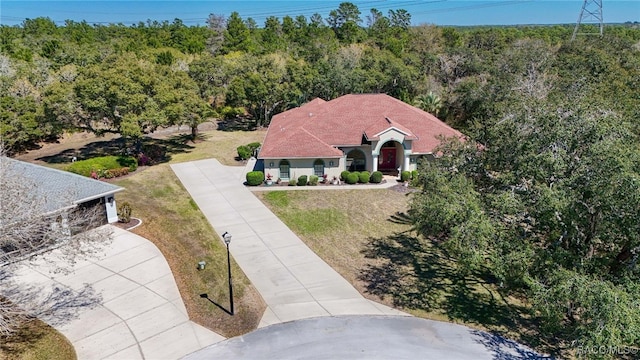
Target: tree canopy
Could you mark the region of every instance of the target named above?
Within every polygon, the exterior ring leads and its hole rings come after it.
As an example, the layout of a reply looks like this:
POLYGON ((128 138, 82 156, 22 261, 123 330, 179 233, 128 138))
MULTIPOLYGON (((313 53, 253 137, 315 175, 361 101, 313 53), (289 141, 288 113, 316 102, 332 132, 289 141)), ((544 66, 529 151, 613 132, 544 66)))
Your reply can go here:
POLYGON ((571 88, 580 87, 587 91, 580 92, 609 100, 608 108, 634 117, 638 114, 638 29, 623 25, 609 26, 602 41, 583 39, 570 43, 571 28, 567 26, 454 28, 424 25, 411 27, 411 14, 401 8, 384 14, 375 8, 364 14, 354 3, 343 2, 324 19, 318 13, 308 19, 304 16, 268 17, 263 25, 233 12, 228 18, 211 13, 206 26, 185 26, 179 18, 171 22, 146 21, 128 27, 120 24, 90 25, 85 22, 66 21, 61 27, 48 18, 26 19, 21 26, 0 26, 0 100, 3 104, 0 117, 5 146, 8 151, 21 151, 43 141, 55 139, 65 131, 89 130, 97 133, 116 132, 132 139, 172 124, 189 124, 194 129, 209 116, 239 116, 255 126, 267 126, 272 115, 318 97, 330 99, 349 93, 383 92, 437 113, 444 120, 462 129, 472 129, 493 118, 515 80, 535 91, 540 78, 560 84, 556 89, 580 96, 571 88))

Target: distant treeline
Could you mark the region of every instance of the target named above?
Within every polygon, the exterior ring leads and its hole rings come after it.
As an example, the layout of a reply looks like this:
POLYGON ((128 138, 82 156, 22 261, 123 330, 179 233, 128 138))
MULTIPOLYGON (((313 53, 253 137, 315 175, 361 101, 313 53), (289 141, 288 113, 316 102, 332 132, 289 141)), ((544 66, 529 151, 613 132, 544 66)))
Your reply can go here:
POLYGON ((496 117, 503 107, 512 87, 533 71, 549 80, 549 97, 585 97, 628 115, 637 113, 638 45, 640 30, 629 25, 607 26, 604 37, 583 37, 570 44, 572 26, 470 27, 410 26, 412 16, 404 10, 391 10, 386 15, 374 9, 365 15, 352 3, 343 3, 326 18, 319 16, 269 17, 262 26, 233 12, 228 18, 211 14, 207 26, 186 26, 178 18, 172 22, 146 21, 133 26, 118 25, 91 25, 85 22, 66 21, 63 27, 46 18, 26 19, 21 26, 0 26, 0 116, 5 147, 18 152, 39 141, 55 139, 65 131, 86 130, 98 133, 116 132, 133 139, 158 128, 175 124, 197 125, 208 118, 240 118, 255 126, 267 126, 272 115, 318 97, 328 100, 349 93, 385 93, 419 106, 461 129, 469 129, 477 121, 496 117))

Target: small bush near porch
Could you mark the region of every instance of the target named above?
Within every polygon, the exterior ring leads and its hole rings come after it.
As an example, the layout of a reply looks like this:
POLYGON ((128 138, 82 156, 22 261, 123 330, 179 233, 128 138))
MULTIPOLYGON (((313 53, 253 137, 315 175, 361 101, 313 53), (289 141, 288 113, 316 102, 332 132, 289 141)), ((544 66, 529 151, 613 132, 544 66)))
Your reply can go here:
POLYGON ((252 186, 256 186, 260 185, 264 182, 265 178, 264 173, 261 171, 251 171, 246 174, 246 177, 247 185, 252 186))

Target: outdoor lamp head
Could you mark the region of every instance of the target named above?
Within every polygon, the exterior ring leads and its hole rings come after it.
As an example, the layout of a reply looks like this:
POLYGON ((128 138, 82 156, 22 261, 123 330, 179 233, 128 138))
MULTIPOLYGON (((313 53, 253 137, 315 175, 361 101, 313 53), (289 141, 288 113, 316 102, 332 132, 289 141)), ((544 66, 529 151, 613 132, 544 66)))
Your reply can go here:
POLYGON ((230 243, 231 239, 231 235, 227 232, 225 232, 222 236, 223 238, 225 243, 228 244, 230 243))

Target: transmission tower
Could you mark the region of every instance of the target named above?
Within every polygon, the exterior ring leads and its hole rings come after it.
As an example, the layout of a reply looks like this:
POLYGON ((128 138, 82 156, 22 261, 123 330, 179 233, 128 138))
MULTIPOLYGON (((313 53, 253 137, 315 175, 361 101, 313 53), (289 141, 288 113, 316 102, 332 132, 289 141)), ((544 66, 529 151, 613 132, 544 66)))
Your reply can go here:
POLYGON ((602 0, 584 0, 584 2, 576 25, 572 36, 571 41, 575 39, 577 35, 603 35, 603 23, 602 0), (596 27, 592 25, 598 25, 598 32, 594 31, 596 27), (587 27, 583 25, 587 23, 587 27))

